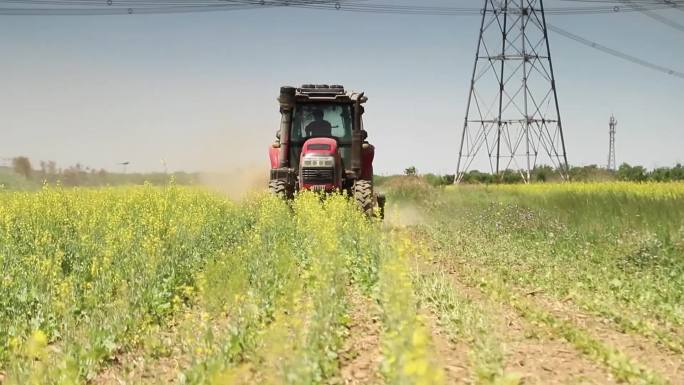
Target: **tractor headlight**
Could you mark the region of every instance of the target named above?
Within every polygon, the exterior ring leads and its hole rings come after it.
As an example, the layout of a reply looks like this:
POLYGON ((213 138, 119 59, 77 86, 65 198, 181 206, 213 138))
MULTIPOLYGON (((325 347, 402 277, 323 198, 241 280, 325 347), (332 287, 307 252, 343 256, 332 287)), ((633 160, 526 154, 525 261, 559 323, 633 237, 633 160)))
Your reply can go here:
POLYGON ((306 167, 329 168, 334 167, 335 161, 334 157, 330 156, 305 156, 303 162, 303 166, 306 167))

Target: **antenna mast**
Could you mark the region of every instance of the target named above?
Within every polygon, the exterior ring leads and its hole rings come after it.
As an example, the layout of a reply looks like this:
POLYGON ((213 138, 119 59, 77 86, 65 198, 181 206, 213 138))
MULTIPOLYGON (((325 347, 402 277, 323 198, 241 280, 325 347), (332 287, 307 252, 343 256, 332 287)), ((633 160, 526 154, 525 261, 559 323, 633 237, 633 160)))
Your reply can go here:
POLYGON ((616 171, 617 169, 615 155, 615 136, 617 121, 612 114, 609 121, 609 150, 607 168, 610 171, 616 171))

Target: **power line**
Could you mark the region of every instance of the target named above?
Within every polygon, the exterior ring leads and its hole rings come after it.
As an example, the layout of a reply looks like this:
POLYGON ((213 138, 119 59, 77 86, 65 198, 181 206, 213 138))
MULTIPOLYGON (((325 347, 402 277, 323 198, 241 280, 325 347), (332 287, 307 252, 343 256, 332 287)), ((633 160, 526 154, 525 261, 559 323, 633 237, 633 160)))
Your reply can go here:
MULTIPOLYGON (((92 15, 170 13, 219 11, 262 8, 287 7, 343 11, 350 12, 441 16, 476 16, 481 14, 481 10, 477 8, 446 6, 430 6, 411 4, 406 5, 358 0, 212 0, 199 1, 179 0, 47 0, 0 0, 0 14, 11 15, 92 15)), ((630 0, 639 7, 622 7, 615 5, 600 5, 547 8, 547 14, 564 15, 609 14, 614 13, 666 9, 684 5, 683 0, 630 0)), ((616 2, 596 1, 563 0, 564 2, 610 4, 616 2)))
POLYGON ((658 22, 680 31, 680 32, 684 32, 684 25, 677 22, 661 15, 644 8, 642 5, 636 3, 632 0, 621 0, 621 3, 623 3, 630 7, 631 7, 640 12, 646 16, 658 22))
MULTIPOLYGON (((0 0, 0 15, 104 15, 149 14, 226 11, 287 7, 320 10, 334 10, 351 12, 434 16, 469 16, 482 15, 483 10, 479 8, 445 6, 403 5, 360 0, 202 0, 195 1, 183 0, 0 0)), ((566 3, 603 4, 599 5, 546 8, 544 13, 559 15, 578 15, 652 11, 675 8, 682 10, 684 0, 560 0, 566 3)), ((673 76, 684 78, 684 73, 633 56, 592 41, 552 25, 548 25, 548 29, 582 44, 619 58, 673 76)), ((684 32, 684 26, 658 14, 656 19, 684 32)), ((483 12, 503 12, 503 9, 489 9, 483 12)), ((515 9, 507 9, 506 12, 513 13, 515 9)), ((657 15, 651 12, 648 15, 657 15)))
POLYGON ((260 1, 248 0, 209 0, 205 1, 159 0, 118 1, 112 0, 101 1, 85 0, 0 0, 0 15, 116 15, 183 13, 243 10, 288 6, 300 6, 333 3, 333 0, 264 0, 260 1))
POLYGON ((608 47, 599 43, 590 40, 570 32, 559 27, 547 24, 547 28, 552 31, 577 42, 605 53, 622 59, 647 68, 684 79, 684 72, 677 71, 667 67, 656 64, 608 47))
MULTIPOLYGON (((684 3, 679 0, 560 0, 560 1, 576 3, 582 3, 615 4, 615 8, 616 7, 620 8, 621 4, 626 3, 632 3, 632 5, 636 5, 640 6, 647 5, 666 5, 668 9, 672 9, 684 12, 684 3)), ((634 8, 633 6, 630 8, 634 8)))
MULTIPOLYGON (((340 4, 339 10, 350 12, 379 13, 412 14, 416 14, 436 16, 477 16, 481 15, 481 9, 471 8, 439 7, 411 6, 400 6, 389 4, 361 4, 353 2, 345 2, 340 4)), ((578 15, 601 14, 611 14, 623 12, 632 12, 637 10, 627 7, 625 8, 617 6, 584 6, 580 7, 561 7, 548 9, 547 14, 560 15, 578 15)), ((644 9, 651 10, 666 9, 671 7, 661 3, 655 4, 654 3, 643 6, 644 9)), ((319 9, 330 8, 330 5, 306 5, 302 7, 319 9)), ((487 12, 513 13, 519 10, 506 10, 494 9, 487 12)))

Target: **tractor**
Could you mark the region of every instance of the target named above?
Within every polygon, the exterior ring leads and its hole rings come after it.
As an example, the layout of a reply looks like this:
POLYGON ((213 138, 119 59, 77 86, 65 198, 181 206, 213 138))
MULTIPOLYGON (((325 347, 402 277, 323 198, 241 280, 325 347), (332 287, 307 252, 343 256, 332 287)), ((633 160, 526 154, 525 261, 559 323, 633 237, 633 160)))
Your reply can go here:
POLYGON ((304 85, 299 88, 287 86, 281 87, 279 101, 281 118, 280 127, 276 134, 276 139, 269 150, 269 154, 271 166, 269 188, 271 192, 285 199, 291 199, 297 191, 308 190, 322 193, 345 192, 356 201, 363 212, 370 216, 383 216, 385 197, 375 193, 373 186, 373 168, 374 146, 367 142, 367 133, 363 127, 362 117, 367 99, 364 93, 348 92, 340 85, 304 85))

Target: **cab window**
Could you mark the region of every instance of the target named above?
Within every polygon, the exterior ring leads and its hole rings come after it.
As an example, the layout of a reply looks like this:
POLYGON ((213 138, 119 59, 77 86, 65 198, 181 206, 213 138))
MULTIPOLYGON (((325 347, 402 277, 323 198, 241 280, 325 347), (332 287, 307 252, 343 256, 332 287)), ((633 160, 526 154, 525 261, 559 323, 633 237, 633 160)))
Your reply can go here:
POLYGON ((302 142, 311 137, 318 137, 320 136, 337 138, 341 145, 351 143, 352 119, 352 109, 350 104, 314 103, 296 105, 293 117, 291 140, 294 142, 302 142))

